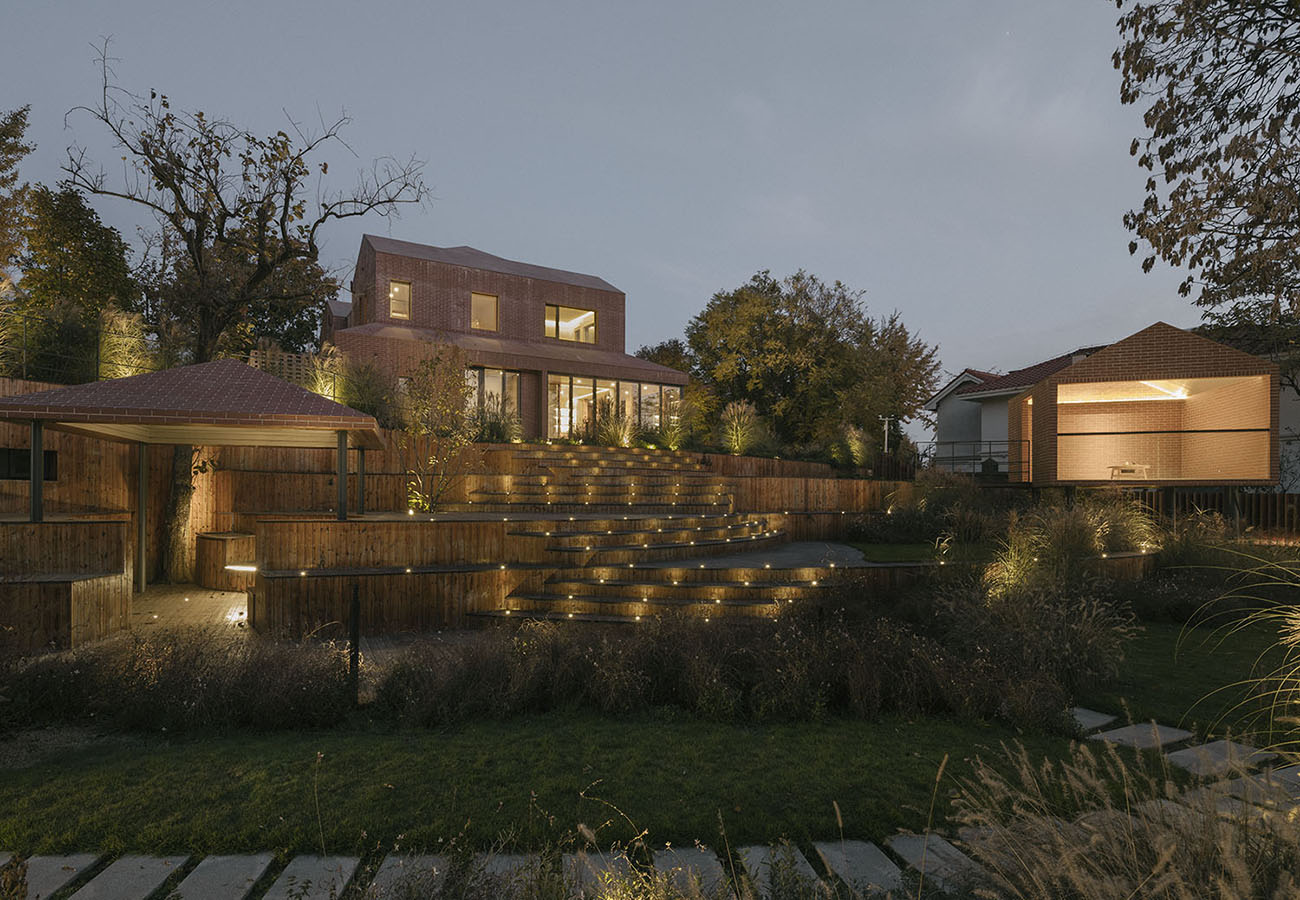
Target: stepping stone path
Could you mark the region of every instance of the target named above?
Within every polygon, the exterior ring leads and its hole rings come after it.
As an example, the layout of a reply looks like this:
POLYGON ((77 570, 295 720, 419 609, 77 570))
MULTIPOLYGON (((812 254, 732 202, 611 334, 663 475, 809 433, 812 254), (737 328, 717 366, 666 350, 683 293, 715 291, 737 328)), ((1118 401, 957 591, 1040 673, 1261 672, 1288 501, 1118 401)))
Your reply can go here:
POLYGON ((623 878, 633 870, 625 855, 620 854, 607 858, 582 852, 564 855, 562 863, 566 878, 576 883, 585 896, 594 896, 598 894, 598 888, 603 882, 604 872, 623 878))
POLYGON ((1087 739, 1140 749, 1157 749, 1171 746, 1193 738, 1194 734, 1190 731, 1152 723, 1142 723, 1122 727, 1090 735, 1087 739))
POLYGON ((431 894, 436 892, 446 875, 447 863, 444 857, 435 855, 407 856, 392 854, 385 859, 375 875, 365 893, 366 900, 380 900, 392 894, 394 887, 409 881, 417 881, 431 894))
POLYGON ((297 856, 289 863, 264 896, 263 900, 331 900, 340 896, 353 877, 361 861, 354 857, 297 856))
POLYGON ((1276 758, 1276 754, 1259 750, 1251 746, 1228 740, 1218 740, 1168 753, 1169 762, 1199 776, 1223 775, 1244 767, 1251 767, 1276 758))
POLYGON ((1072 711, 1073 718, 1084 732, 1091 732, 1096 731, 1116 721, 1117 716, 1080 707, 1075 707, 1072 711))
POLYGON ((184 867, 188 860, 187 856, 164 857, 124 856, 112 863, 89 882, 72 895, 72 900, 136 900, 150 896, 161 887, 168 878, 184 867))
POLYGON ((174 896, 181 900, 244 900, 249 894, 253 886, 269 867, 273 858, 271 853, 248 856, 210 856, 201 861, 181 882, 174 891, 174 896))
POLYGON ((853 840, 815 843, 814 847, 830 874, 836 876, 855 893, 880 893, 902 889, 901 870, 874 844, 853 840))
POLYGON ((68 885, 97 862, 100 857, 95 854, 76 854, 65 856, 34 856, 27 860, 27 900, 44 900, 68 885))
POLYGON ((655 870, 668 876, 672 884, 683 892, 688 892, 697 884, 702 894, 711 894, 725 881, 726 875, 717 857, 710 851, 700 848, 670 848, 655 852, 653 863, 655 870))
POLYGON ((959 887, 964 883, 980 876, 982 871, 976 863, 946 840, 934 834, 923 835, 903 833, 889 839, 887 843, 891 850, 906 861, 909 866, 924 874, 924 880, 944 891, 959 887))
POLYGON ((774 875, 780 872, 780 867, 788 866, 801 881, 818 885, 819 879, 813 867, 803 855, 791 845, 787 843, 775 847, 761 846, 742 847, 738 852, 739 860, 760 898, 767 898, 772 896, 774 875))

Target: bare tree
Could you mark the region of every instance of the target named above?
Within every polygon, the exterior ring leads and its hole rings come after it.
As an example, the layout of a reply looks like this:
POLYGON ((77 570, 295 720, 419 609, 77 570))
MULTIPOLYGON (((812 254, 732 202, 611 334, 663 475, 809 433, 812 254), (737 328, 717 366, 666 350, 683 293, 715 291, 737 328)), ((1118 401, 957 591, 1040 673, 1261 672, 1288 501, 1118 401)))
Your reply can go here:
MULTIPOLYGON (((341 134, 351 120, 343 114, 310 133, 290 118, 288 128, 267 137, 201 111, 175 111, 168 96, 151 90, 146 98, 115 85, 107 41, 98 50, 102 86, 97 103, 72 109, 106 128, 123 162, 121 177, 111 179, 80 145, 70 146, 64 169, 71 185, 93 194, 122 199, 150 211, 160 226, 161 245, 176 248, 156 289, 155 309, 160 320, 182 342, 177 359, 200 364, 268 336, 293 344, 310 335, 325 300, 337 290, 337 283, 319 266, 319 237, 329 222, 373 214, 389 216, 404 204, 422 203, 428 196, 420 159, 380 159, 361 172, 351 190, 331 190, 324 185, 329 166, 318 158, 329 146, 347 147, 341 134)), ((177 447, 173 461, 173 484, 167 510, 166 575, 175 581, 188 577, 188 521, 194 463, 192 447, 177 447)))

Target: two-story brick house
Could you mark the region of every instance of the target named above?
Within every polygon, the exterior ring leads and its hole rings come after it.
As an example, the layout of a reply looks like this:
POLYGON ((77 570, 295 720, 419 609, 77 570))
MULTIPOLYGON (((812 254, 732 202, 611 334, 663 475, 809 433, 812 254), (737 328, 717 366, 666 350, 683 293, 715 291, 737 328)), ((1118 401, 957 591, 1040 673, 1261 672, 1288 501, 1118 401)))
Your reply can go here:
POLYGON ((333 343, 349 358, 374 361, 400 377, 408 374, 436 341, 456 344, 466 351, 481 403, 490 395, 504 397, 506 405, 518 412, 526 438, 562 438, 580 434, 602 403, 614 404, 646 429, 658 428, 665 408, 678 398, 689 377, 683 373, 625 353, 625 294, 599 277, 513 261, 464 246, 447 249, 365 234, 361 244, 352 285, 353 302, 345 317, 335 315, 326 331, 333 343))

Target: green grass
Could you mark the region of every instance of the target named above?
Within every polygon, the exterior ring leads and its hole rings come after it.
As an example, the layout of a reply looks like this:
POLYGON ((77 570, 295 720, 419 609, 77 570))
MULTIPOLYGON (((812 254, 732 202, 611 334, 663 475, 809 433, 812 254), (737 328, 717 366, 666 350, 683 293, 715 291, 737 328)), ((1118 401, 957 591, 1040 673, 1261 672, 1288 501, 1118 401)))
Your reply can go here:
POLYGON ((171 741, 159 738, 111 738, 27 768, 5 771, 0 781, 0 847, 27 853, 84 850, 165 852, 320 851, 322 831, 327 852, 360 852, 393 845, 432 848, 464 831, 474 845, 487 847, 507 834, 521 847, 560 840, 580 822, 597 829, 603 840, 628 839, 644 827, 654 842, 688 843, 697 838, 718 845, 720 815, 732 845, 787 836, 798 841, 838 837, 833 802, 843 811, 845 836, 881 840, 900 827, 922 829, 941 759, 951 753, 946 780, 969 770, 964 759, 997 753, 1000 742, 1022 738, 1035 755, 1065 753, 1068 740, 976 722, 892 719, 748 727, 655 716, 621 722, 573 714, 551 714, 506 722, 483 722, 445 731, 288 733, 171 741), (318 783, 322 827, 316 825, 315 798, 318 783))
POLYGON ((862 552, 866 560, 880 563, 926 561, 936 558, 938 554, 935 546, 931 543, 897 544, 853 543, 851 545, 862 552))
POLYGON ((1273 669, 1281 654, 1273 647, 1277 632, 1263 625, 1251 625, 1234 633, 1208 628, 1185 629, 1177 624, 1146 624, 1129 648, 1118 680, 1107 688, 1080 699, 1082 705, 1124 716, 1126 709, 1135 721, 1155 720, 1206 734, 1243 733, 1252 730, 1251 715, 1264 707, 1263 701, 1252 699, 1251 677, 1273 669))

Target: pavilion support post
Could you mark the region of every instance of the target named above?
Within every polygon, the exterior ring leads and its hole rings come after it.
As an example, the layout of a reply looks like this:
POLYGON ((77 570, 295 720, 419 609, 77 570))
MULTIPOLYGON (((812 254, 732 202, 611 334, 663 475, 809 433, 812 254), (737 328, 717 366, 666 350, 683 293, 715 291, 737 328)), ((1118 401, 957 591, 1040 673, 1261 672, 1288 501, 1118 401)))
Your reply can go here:
POLYGON ((147 586, 147 520, 148 498, 148 445, 143 442, 137 442, 138 472, 136 520, 135 572, 135 590, 143 594, 147 586))
POLYGON ((43 420, 32 420, 31 425, 29 474, 30 478, 30 522, 39 523, 43 521, 43 498, 44 464, 43 436, 44 424, 43 420))
POLYGON ((358 492, 357 515, 364 515, 365 511, 365 481, 366 477, 365 460, 365 448, 358 448, 358 492))
POLYGON ((337 480, 338 488, 337 517, 339 521, 345 521, 347 517, 347 452, 348 434, 346 430, 338 430, 337 435, 337 480))

